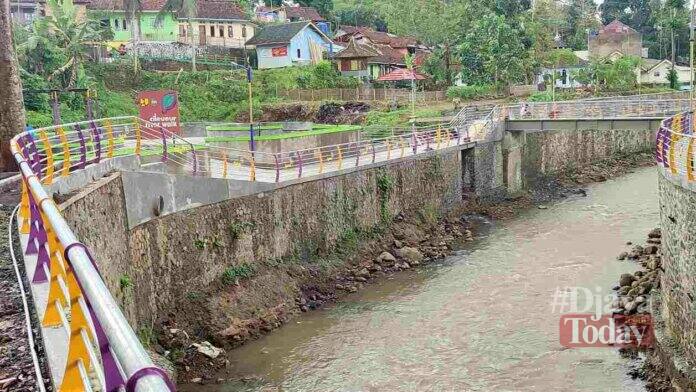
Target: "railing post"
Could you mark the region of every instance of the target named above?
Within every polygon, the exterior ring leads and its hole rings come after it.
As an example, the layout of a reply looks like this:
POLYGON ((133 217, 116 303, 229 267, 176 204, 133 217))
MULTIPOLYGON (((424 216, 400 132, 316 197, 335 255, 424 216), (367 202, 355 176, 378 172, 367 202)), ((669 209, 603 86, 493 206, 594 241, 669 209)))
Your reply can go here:
POLYGON ((372 163, 375 163, 376 156, 375 145, 374 141, 371 141, 372 151, 372 163))
POLYGON ((359 166, 360 154, 361 147, 359 142, 356 142, 356 158, 355 167, 357 167, 359 166))
POLYGON ((162 140, 162 146, 163 150, 162 157, 162 162, 166 162, 168 158, 167 141, 167 139, 165 133, 164 128, 160 127, 160 131, 162 140))
POLYGON ((80 147, 79 146, 80 158, 80 162, 78 165, 78 169, 83 169, 86 167, 87 155, 86 144, 85 140, 84 135, 79 124, 75 124, 74 128, 78 135, 80 147))
POLYGON ((275 182, 277 183, 279 182, 280 174, 280 168, 279 163, 278 154, 274 154, 275 172, 276 170, 275 182))
POLYGON ((94 121, 92 121, 94 120, 90 121, 90 126, 92 130, 94 140, 95 150, 95 162, 98 163, 101 161, 101 147, 100 128, 96 125, 94 121))
POLYGON ((298 164, 298 178, 301 178, 303 169, 302 152, 300 151, 297 152, 298 164))

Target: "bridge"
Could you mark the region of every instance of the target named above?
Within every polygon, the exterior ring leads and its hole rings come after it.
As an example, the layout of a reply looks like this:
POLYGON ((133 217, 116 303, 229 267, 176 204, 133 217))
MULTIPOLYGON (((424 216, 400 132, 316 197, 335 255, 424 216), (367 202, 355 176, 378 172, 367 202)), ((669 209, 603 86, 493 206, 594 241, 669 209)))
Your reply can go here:
MULTIPOLYGON (((162 391, 175 389, 168 375, 154 364, 107 285, 101 272, 111 260, 97 260, 75 232, 54 199, 54 194, 76 191, 111 171, 126 169, 138 172, 159 172, 196 179, 195 186, 225 182, 250 187, 249 194, 300 182, 332 177, 391 164, 461 151, 462 170, 464 186, 475 187, 476 178, 490 178, 493 171, 502 170, 508 190, 519 190, 520 163, 511 159, 498 169, 480 166, 465 168, 473 161, 497 161, 496 151, 503 143, 511 147, 506 154, 513 157, 520 142, 519 133, 530 130, 543 131, 550 120, 576 124, 583 121, 605 121, 608 128, 643 122, 641 128, 650 128, 656 119, 674 116, 662 123, 658 136, 658 162, 690 183, 693 179, 692 115, 679 114, 691 110, 687 99, 663 99, 659 96, 549 103, 534 103, 495 107, 483 116, 467 106, 449 123, 431 127, 405 129, 385 137, 306 149, 273 153, 235 149, 181 137, 137 117, 115 117, 47 127, 24 132, 13 139, 11 148, 22 174, 22 196, 16 217, 26 272, 41 324, 41 336, 45 345, 53 385, 62 390, 116 390, 123 385, 128 391, 162 391)), ((166 212, 161 198, 158 207, 144 206, 150 215, 131 220, 130 227, 166 212)), ((206 199, 206 204, 234 196, 225 190, 216 200, 206 199)), ((85 209, 81 214, 88 217, 91 212, 85 209)))

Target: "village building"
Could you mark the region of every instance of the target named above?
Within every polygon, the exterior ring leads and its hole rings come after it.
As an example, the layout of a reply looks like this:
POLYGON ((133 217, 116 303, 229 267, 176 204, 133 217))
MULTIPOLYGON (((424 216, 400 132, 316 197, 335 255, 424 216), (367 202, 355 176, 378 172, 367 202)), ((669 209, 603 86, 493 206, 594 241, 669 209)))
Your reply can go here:
POLYGON ((10 9, 12 20, 16 23, 21 24, 25 24, 29 23, 39 16, 42 16, 41 7, 37 0, 11 0, 10 3, 10 9))
POLYGON ((642 38, 640 33, 619 21, 615 20, 594 33, 590 33, 588 39, 588 50, 574 51, 578 61, 567 64, 560 64, 555 67, 543 67, 537 76, 537 83, 548 85, 553 78, 551 76, 556 72, 555 84, 556 88, 579 88, 584 86, 572 77, 579 71, 586 67, 588 63, 594 59, 600 59, 613 62, 624 56, 634 56, 640 58, 640 65, 635 69, 637 83, 644 85, 662 85, 669 84, 668 75, 672 68, 676 71, 680 84, 688 83, 690 76, 689 67, 677 64, 673 67, 671 61, 666 59, 651 59, 647 57, 648 49, 642 47, 642 38))
POLYGON ((304 65, 315 64, 321 61, 326 53, 332 54, 343 47, 335 47, 332 40, 311 22, 302 21, 280 24, 272 24, 264 27, 252 38, 245 43, 249 46, 254 46, 256 50, 259 69, 286 67, 296 65, 304 65))
POLYGON ((239 6, 230 0, 199 0, 196 4, 196 14, 190 16, 190 25, 188 15, 183 11, 177 12, 177 41, 179 42, 204 46, 210 45, 231 48, 243 48, 247 40, 255 35, 256 26, 239 6))
POLYGON ((310 21, 325 34, 330 34, 330 24, 314 7, 304 7, 290 0, 284 0, 282 5, 277 7, 271 6, 266 6, 264 1, 260 0, 254 7, 254 16, 257 21, 266 23, 283 22, 287 22, 310 21))
POLYGON ((355 77, 367 81, 371 80, 373 77, 368 63, 370 59, 382 55, 377 49, 370 45, 364 44, 359 44, 353 39, 351 39, 345 49, 337 53, 334 57, 340 71, 344 76, 355 77))
MULTIPOLYGON (((126 15, 122 1, 118 0, 92 0, 87 6, 88 14, 90 18, 98 20, 105 26, 109 26, 113 33, 113 38, 107 45, 114 48, 118 48, 123 45, 127 45, 134 37, 132 22, 126 15)), ((159 14, 166 0, 141 0, 142 12, 140 18, 140 41, 172 42, 176 41, 176 28, 177 24, 172 13, 159 14)))
MULTIPOLYGON (((660 85, 669 84, 668 76, 672 66, 671 60, 666 59, 662 60, 650 59, 643 59, 640 67, 636 70, 638 83, 650 85, 660 85)), ((690 67, 676 64, 673 69, 677 72, 678 81, 682 84, 688 83, 690 79, 690 67)))
POLYGON ((618 20, 615 20, 595 32, 590 34, 588 42, 589 57, 605 58, 617 52, 627 55, 639 57, 647 57, 647 48, 643 48, 642 43, 642 37, 640 33, 634 29, 624 24, 618 20))

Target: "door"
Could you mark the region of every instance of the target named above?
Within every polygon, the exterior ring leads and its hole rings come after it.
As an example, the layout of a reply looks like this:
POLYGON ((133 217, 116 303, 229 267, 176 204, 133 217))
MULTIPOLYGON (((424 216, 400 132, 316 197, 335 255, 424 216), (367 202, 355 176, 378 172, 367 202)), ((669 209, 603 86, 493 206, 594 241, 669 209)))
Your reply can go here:
POLYGON ((201 25, 203 24, 199 25, 199 46, 205 46, 206 44, 206 29, 205 25, 201 25))

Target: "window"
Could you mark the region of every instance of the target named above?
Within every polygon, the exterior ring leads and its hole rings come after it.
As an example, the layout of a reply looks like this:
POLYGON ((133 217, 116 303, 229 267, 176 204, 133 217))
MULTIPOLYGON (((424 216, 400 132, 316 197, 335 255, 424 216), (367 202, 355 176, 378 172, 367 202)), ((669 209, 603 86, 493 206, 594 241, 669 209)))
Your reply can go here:
POLYGON ((561 75, 562 80, 562 84, 565 85, 568 83, 568 75, 566 70, 564 69, 563 68, 561 75))
POLYGON ((215 29, 213 25, 211 25, 210 28, 210 37, 215 37, 215 29))
POLYGON ((350 65, 350 70, 354 71, 359 70, 359 61, 357 60, 351 60, 350 65))
POLYGON ((124 18, 122 22, 123 30, 127 30, 128 29, 127 20, 125 19, 124 18))
POLYGON ((228 37, 232 38, 233 36, 233 26, 228 26, 228 37))
POLYGON ((179 36, 182 37, 186 37, 186 26, 182 24, 180 24, 179 27, 179 36))
POLYGON ((220 37, 224 37, 224 26, 218 26, 218 34, 219 32, 218 36, 220 37))
POLYGON ((660 77, 660 72, 655 72, 654 75, 656 77, 660 77))
POLYGON ((246 26, 243 26, 242 29, 242 37, 245 37, 243 38, 247 37, 247 33, 246 26))
MULTIPOLYGON (((100 22, 99 21, 101 27, 109 27, 110 25, 110 20, 108 19, 101 19, 100 22)), ((29 16, 32 14, 26 14, 25 15, 29 16)))
POLYGON ((162 21, 158 19, 160 18, 154 17, 152 18, 152 22, 151 24, 154 29, 158 29, 162 27, 162 21))
POLYGON ((298 48, 296 52, 297 54, 297 58, 301 58, 301 50, 298 48))
POLYGON ((116 30, 120 29, 119 19, 114 19, 114 29, 116 30))

